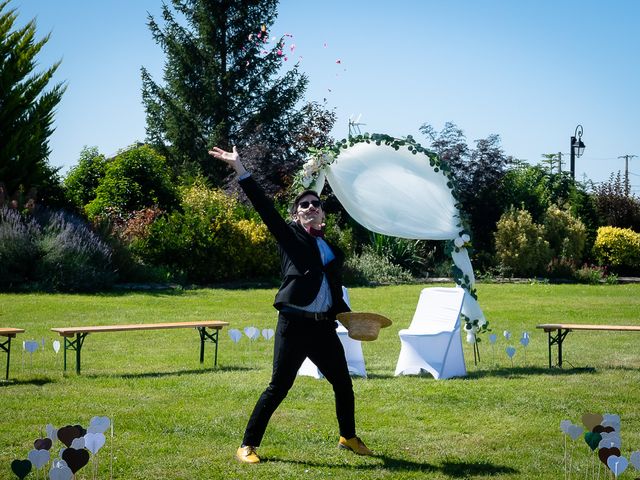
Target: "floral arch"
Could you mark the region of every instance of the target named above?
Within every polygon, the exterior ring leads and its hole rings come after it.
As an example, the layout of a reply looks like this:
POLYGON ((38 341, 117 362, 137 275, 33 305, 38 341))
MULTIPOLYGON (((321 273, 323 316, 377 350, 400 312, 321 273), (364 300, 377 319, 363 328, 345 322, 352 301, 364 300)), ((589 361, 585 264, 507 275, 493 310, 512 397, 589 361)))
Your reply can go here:
POLYGON ((453 261, 452 271, 455 282, 466 290, 462 311, 467 333, 467 341, 474 342, 476 333, 485 329, 487 322, 477 301, 474 275, 467 249, 470 245, 470 237, 461 217, 452 174, 447 164, 439 159, 437 154, 422 147, 410 136, 400 139, 381 134, 364 134, 341 141, 325 149, 311 151, 311 155, 295 181, 305 188, 311 188, 320 193, 326 180, 345 209, 356 221, 368 229, 381 234, 410 239, 445 240, 453 261))

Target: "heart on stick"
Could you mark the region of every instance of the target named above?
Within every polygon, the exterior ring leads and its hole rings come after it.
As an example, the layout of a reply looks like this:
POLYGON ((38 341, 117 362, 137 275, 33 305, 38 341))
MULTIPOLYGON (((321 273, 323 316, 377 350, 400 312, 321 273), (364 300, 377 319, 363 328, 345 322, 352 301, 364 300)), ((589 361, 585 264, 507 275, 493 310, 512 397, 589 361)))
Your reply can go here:
POLYGON ((489 335, 489 340, 491 344, 495 344, 497 339, 497 335, 496 334, 493 334, 489 335))
POLYGON ((586 413, 582 415, 582 421, 585 426, 589 431, 593 431, 594 428, 598 425, 600 425, 603 420, 603 416, 599 414, 586 413))
POLYGON ((74 438, 71 444, 70 448, 77 449, 81 449, 85 448, 85 441, 84 437, 80 437, 78 438, 74 438))
POLYGON ((67 466, 65 462, 60 462, 51 468, 49 472, 49 480, 71 480, 73 476, 72 470, 67 466))
POLYGON ((639 450, 632 453, 629 460, 636 470, 640 471, 640 450, 639 450))
POLYGON ((54 443, 57 438, 57 429, 51 424, 47 424, 45 428, 45 429, 47 433, 47 437, 53 441, 54 443))
POLYGON ((568 430, 572 423, 570 420, 562 420, 560 423, 560 428, 563 433, 568 434, 568 430))
POLYGON ((87 433, 84 437, 85 446, 91 453, 95 455, 105 443, 106 439, 104 433, 87 433))
POLYGON ((620 449, 615 447, 610 447, 612 448, 600 448, 598 451, 598 456, 601 461, 606 465, 607 465, 607 461, 609 457, 613 455, 618 456, 621 454, 620 449))
POLYGON ((47 464, 50 458, 50 454, 48 450, 38 450, 34 449, 29 452, 28 457, 29 461, 38 469, 40 469, 47 464))
POLYGON ((66 447, 70 447, 74 439, 83 437, 85 433, 81 427, 68 425, 61 428, 57 431, 57 437, 66 447))
POLYGON ((35 352, 38 348, 40 344, 36 341, 30 341, 32 340, 24 342, 24 347, 27 352, 31 353, 35 352))
POLYGON ((66 462, 68 466, 74 474, 83 467, 89 462, 90 456, 88 450, 80 449, 66 448, 62 454, 62 459, 66 462))
POLYGON ((110 418, 105 416, 93 416, 90 421, 89 428, 87 429, 87 433, 104 433, 108 429, 111 424, 110 418))
POLYGON ((573 424, 569 426, 567 430, 567 434, 574 440, 578 439, 582 434, 583 432, 583 428, 578 425, 573 424))
POLYGON ((607 465, 614 474, 617 477, 623 473, 626 469, 628 465, 628 461, 625 457, 612 455, 607 458, 607 465))
POLYGON ((232 339, 234 343, 238 343, 242 336, 242 333, 237 329, 230 329, 228 332, 229 335, 231 339, 232 339))
POLYGON ((509 357, 509 358, 513 358, 516 352, 516 350, 514 347, 510 346, 506 348, 506 352, 509 357))
POLYGON ((263 329, 262 331, 262 335, 266 340, 270 340, 274 335, 274 330, 272 329, 263 329))
POLYGON ((60 341, 56 340, 54 341, 53 341, 52 345, 55 352, 56 353, 58 353, 60 349, 61 343, 60 345, 60 341))
POLYGON ((588 444, 592 451, 594 451, 598 446, 602 438, 600 433, 593 432, 587 431, 584 435, 585 442, 588 444))
POLYGON ((260 332, 256 327, 250 326, 251 327, 246 327, 244 328, 244 332, 250 339, 255 340, 259 337, 260 333, 260 332))
POLYGON ((520 339, 520 343, 525 347, 527 347, 529 343, 529 337, 523 337, 520 339))
POLYGON ((39 438, 34 441, 34 448, 37 450, 48 450, 52 447, 53 441, 49 438, 39 438))
POLYGON ((28 460, 19 460, 15 459, 11 464, 11 468, 13 472, 18 478, 22 480, 28 475, 32 468, 32 463, 28 460))

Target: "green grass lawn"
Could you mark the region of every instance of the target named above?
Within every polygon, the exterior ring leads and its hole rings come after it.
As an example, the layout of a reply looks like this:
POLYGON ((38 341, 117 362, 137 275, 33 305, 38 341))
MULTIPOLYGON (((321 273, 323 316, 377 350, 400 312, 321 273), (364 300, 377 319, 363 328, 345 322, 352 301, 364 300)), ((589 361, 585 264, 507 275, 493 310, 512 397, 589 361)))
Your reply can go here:
MULTIPOLYGON (((98 455, 98 478, 126 479, 309 478, 317 479, 404 478, 456 479, 461 478, 564 478, 563 460, 565 439, 558 426, 564 418, 578 424, 584 412, 620 414, 623 456, 640 449, 640 333, 613 332, 571 332, 564 343, 564 370, 548 369, 547 334, 535 329, 536 324, 555 322, 640 324, 640 285, 509 285, 479 284, 479 301, 498 340, 493 347, 484 333, 479 364, 475 367, 471 346, 464 343, 468 377, 437 382, 432 377, 393 377, 400 346, 397 332, 409 325, 422 285, 349 289, 353 310, 378 312, 394 320, 375 342, 362 343, 369 379, 355 379, 357 432, 378 455, 362 458, 336 448, 338 438, 332 391, 328 382, 302 376, 274 415, 259 452, 265 461, 256 467, 238 464, 233 457, 254 403, 269 381, 273 341, 243 339, 236 345, 222 330, 217 369, 212 367, 212 345, 208 344, 204 366, 199 363, 199 338, 195 329, 93 334, 88 336, 83 347, 82 375, 76 376, 72 356, 66 376, 62 372, 62 352, 54 354, 50 328, 64 326, 215 319, 229 321, 232 328, 275 327, 276 314, 271 306, 275 289, 239 290, 206 289, 169 292, 131 292, 90 295, 0 294, 0 325, 27 329, 13 342, 10 381, 0 383, 0 479, 15 478, 9 469, 13 459, 26 459, 35 439, 44 436, 45 425, 87 425, 92 416, 111 416, 115 433, 98 455), (22 350, 22 340, 45 340, 45 349, 30 355, 22 350), (527 351, 518 343, 523 331, 531 333, 527 351), (512 362, 504 352, 507 344, 518 348, 512 362), (505 329, 513 334, 508 343, 502 334, 505 329)), ((568 443, 574 466, 571 478, 591 478, 585 468, 598 468, 584 440, 568 443)), ((92 478, 89 465, 78 472, 77 478, 92 478)), ((631 465, 621 478, 640 477, 631 465)), ((5 354, 1 354, 0 371, 4 379, 5 354)))

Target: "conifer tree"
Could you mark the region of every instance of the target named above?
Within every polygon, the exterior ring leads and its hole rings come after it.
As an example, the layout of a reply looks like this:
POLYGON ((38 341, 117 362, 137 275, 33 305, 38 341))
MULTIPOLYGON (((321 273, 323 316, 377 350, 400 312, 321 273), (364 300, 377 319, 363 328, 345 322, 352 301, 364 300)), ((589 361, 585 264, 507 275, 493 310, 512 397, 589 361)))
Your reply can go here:
MULTIPOLYGON (((39 40, 35 40, 36 32, 36 25, 33 19, 23 27, 14 29, 17 16, 15 9, 7 9, 8 1, 0 1, 0 183, 9 195, 23 194, 37 191, 40 199, 45 192, 58 196, 62 192, 56 170, 48 164, 49 147, 48 140, 54 129, 52 125, 54 110, 60 100, 65 89, 64 84, 58 83, 49 90, 44 91, 61 62, 58 62, 42 72, 34 72, 36 65, 36 56, 49 39, 49 35, 39 40)), ((62 201, 56 197, 55 202, 62 201)))
POLYGON ((298 107, 306 87, 307 79, 295 66, 283 70, 285 58, 285 37, 274 40, 270 29, 276 17, 277 0, 171 0, 173 10, 165 3, 162 12, 164 25, 160 26, 151 15, 148 24, 155 40, 165 52, 164 85, 155 83, 146 69, 142 67, 143 101, 146 111, 148 141, 162 152, 178 174, 202 172, 216 185, 222 185, 229 172, 218 162, 212 162, 206 151, 214 144, 228 149, 235 144, 250 162, 255 175, 265 178, 271 192, 283 186, 285 175, 292 169, 288 162, 300 163, 299 154, 293 151, 307 110, 298 107))

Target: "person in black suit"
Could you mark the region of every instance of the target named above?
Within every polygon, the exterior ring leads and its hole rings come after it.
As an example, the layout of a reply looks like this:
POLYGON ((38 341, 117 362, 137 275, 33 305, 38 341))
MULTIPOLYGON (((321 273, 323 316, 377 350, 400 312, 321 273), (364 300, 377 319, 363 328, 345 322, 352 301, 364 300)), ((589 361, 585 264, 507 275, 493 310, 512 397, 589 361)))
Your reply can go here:
POLYGON ((260 459, 255 451, 261 442, 270 418, 288 393, 305 358, 310 358, 333 387, 340 436, 338 446, 362 455, 374 454, 356 435, 354 413, 354 394, 343 348, 336 332, 336 314, 350 310, 342 298, 342 269, 345 255, 338 247, 323 240, 324 212, 321 200, 314 190, 306 190, 297 195, 290 209, 292 221, 286 222, 275 208, 272 202, 245 169, 235 147, 231 153, 215 147, 208 153, 215 158, 224 161, 235 170, 241 187, 278 243, 281 262, 282 283, 276 295, 274 305, 279 312, 275 335, 272 379, 258 400, 246 428, 242 444, 235 455, 242 463, 258 463, 260 459))

